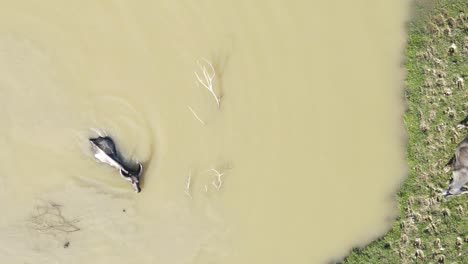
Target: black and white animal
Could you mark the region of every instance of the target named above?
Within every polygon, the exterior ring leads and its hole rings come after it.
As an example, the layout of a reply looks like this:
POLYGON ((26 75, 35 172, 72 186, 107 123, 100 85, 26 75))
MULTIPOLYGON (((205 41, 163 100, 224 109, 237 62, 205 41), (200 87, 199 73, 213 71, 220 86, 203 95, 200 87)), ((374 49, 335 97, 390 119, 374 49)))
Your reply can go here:
POLYGON ((101 136, 96 138, 90 138, 91 149, 95 158, 99 161, 107 164, 119 170, 121 176, 126 180, 130 181, 135 190, 138 194, 141 190, 139 185, 139 181, 143 171, 143 167, 141 163, 131 164, 123 159, 117 150, 114 141, 109 136, 101 137, 101 136))
POLYGON ((443 194, 445 197, 459 195, 468 193, 468 189, 465 187, 468 183, 468 135, 457 147, 454 155, 450 160, 447 165, 451 167, 452 171, 452 178, 449 184, 448 188, 443 194))

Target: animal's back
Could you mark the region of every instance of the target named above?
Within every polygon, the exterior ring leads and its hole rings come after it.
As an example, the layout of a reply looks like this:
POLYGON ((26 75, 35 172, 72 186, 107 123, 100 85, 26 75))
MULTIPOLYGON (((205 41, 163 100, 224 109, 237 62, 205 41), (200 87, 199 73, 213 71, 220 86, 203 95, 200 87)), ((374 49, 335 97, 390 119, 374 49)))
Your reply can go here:
POLYGON ((457 170, 463 168, 468 168, 468 135, 462 142, 461 141, 457 147, 455 155, 455 160, 454 164, 453 169, 457 170))
POLYGON ((459 147, 458 154, 458 155, 455 166, 455 169, 466 168, 468 168, 468 145, 460 148, 459 147))
POLYGON ((451 159, 452 173, 452 177, 447 190, 442 194, 445 196, 459 195, 467 193, 465 185, 468 183, 468 136, 457 146, 454 157, 451 159))
POLYGON ((108 155, 111 155, 116 156, 117 154, 116 148, 112 138, 105 136, 107 137, 103 137, 93 138, 89 140, 104 152, 108 155))

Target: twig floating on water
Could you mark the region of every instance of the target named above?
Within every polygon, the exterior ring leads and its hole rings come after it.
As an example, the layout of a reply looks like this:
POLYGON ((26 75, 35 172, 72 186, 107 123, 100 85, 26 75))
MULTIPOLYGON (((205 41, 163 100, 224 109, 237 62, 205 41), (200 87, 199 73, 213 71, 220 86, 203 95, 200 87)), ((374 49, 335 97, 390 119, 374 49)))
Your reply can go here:
POLYGON ((205 125, 206 124, 198 115, 192 108, 192 107, 188 105, 187 108, 188 106, 188 108, 196 118, 202 125, 205 125))
POLYGON ((192 200, 192 196, 190 192, 191 182, 191 172, 190 170, 189 175, 186 182, 185 191, 184 191, 186 195, 188 195, 192 200))
POLYGON ((215 70, 211 63, 206 59, 202 58, 204 65, 198 61, 197 62, 198 65, 202 72, 203 77, 200 77, 196 70, 194 73, 199 83, 203 85, 212 95, 215 99, 218 109, 220 106, 220 96, 217 95, 214 90, 214 86, 213 82, 216 75, 215 70))

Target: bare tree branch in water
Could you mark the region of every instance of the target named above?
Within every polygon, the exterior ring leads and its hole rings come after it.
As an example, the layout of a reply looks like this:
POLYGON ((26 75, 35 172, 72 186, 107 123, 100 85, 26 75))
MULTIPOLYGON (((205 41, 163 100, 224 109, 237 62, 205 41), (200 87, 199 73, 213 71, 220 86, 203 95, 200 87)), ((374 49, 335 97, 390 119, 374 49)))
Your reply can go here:
POLYGON ((75 232, 81 229, 75 225, 78 221, 77 219, 70 220, 65 218, 62 214, 62 206, 53 202, 46 202, 42 205, 36 206, 35 211, 29 220, 32 228, 40 232, 45 233, 70 233, 75 232))
POLYGON ((215 70, 211 63, 207 60, 204 58, 202 58, 202 62, 198 61, 197 62, 198 65, 202 73, 202 78, 197 72, 197 71, 194 72, 197 79, 199 83, 209 91, 215 99, 217 104, 218 108, 220 107, 220 103, 221 97, 216 94, 214 90, 214 86, 213 82, 216 75, 215 70))

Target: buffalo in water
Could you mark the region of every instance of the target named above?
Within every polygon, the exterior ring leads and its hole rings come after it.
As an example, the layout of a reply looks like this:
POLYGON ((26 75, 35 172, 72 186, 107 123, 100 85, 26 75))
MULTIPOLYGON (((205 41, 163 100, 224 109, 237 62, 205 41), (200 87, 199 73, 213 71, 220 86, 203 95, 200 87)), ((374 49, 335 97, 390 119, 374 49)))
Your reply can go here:
POLYGON ((143 171, 143 167, 141 163, 133 164, 125 161, 122 157, 117 150, 114 141, 109 136, 102 137, 101 136, 96 138, 90 138, 91 149, 95 158, 101 162, 105 163, 119 170, 121 176, 126 180, 130 181, 135 190, 138 194, 141 190, 139 183, 140 181, 140 177, 143 171))

